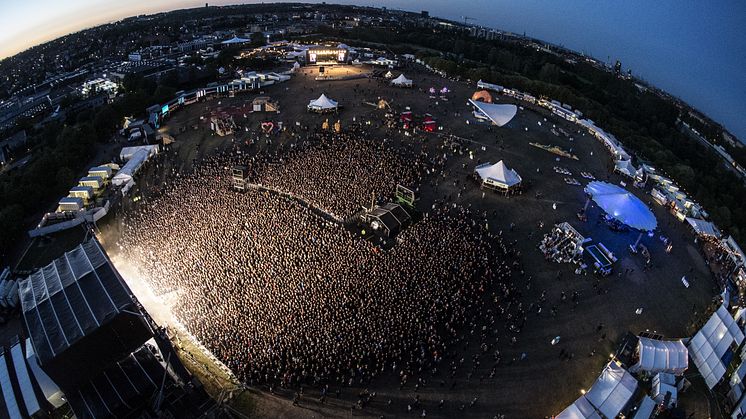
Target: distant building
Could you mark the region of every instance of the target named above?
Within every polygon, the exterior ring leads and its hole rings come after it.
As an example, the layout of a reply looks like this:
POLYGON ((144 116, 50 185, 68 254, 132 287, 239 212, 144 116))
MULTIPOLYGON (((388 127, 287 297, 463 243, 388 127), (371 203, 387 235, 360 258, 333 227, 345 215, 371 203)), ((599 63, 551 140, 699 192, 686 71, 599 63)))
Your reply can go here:
POLYGON ((421 12, 421 17, 424 18, 429 18, 429 11, 424 10, 422 11, 421 12))
POLYGON ((614 72, 617 76, 621 75, 622 64, 621 63, 619 60, 617 60, 614 66, 614 72))

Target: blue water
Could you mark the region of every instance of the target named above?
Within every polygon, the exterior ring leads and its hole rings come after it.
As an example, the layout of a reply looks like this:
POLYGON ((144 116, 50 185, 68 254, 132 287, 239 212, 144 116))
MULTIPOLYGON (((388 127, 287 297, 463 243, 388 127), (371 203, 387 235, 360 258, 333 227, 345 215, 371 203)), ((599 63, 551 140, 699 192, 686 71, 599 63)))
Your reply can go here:
POLYGON ((627 0, 623 1, 595 0, 552 1, 548 0, 465 0, 380 0, 375 2, 341 1, 346 3, 394 8, 412 11, 428 10, 431 15, 458 20, 464 15, 477 18, 473 23, 527 35, 583 52, 605 61, 621 60, 625 72, 629 67, 633 74, 682 99, 720 123, 742 140, 746 140, 746 1, 740 0, 677 1, 669 0, 627 0))

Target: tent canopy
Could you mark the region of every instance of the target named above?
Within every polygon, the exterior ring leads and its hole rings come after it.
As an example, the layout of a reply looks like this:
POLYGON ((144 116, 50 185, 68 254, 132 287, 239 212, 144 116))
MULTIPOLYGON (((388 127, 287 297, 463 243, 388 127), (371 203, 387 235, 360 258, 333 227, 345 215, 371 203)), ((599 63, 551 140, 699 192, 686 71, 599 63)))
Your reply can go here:
POLYGON ((318 99, 312 100, 309 103, 308 108, 313 109, 332 109, 338 107, 338 102, 335 101, 328 98, 325 94, 321 94, 321 95, 318 99))
POLYGON ((637 380, 628 372, 614 362, 610 362, 604 369, 596 381, 585 395, 589 402, 594 406, 607 418, 615 418, 625 407, 633 395, 637 387, 637 380))
POLYGON ((643 231, 650 231, 655 229, 657 225, 657 220, 649 208, 637 197, 619 186, 605 182, 593 181, 586 186, 585 192, 589 194, 596 204, 607 213, 619 221, 632 228, 643 231))
POLYGON ((516 171, 507 167, 501 159, 499 162, 493 165, 488 163, 478 166, 475 170, 482 180, 484 182, 496 184, 505 188, 509 188, 518 184, 521 183, 522 179, 516 171))
POLYGON ((633 372, 643 370, 654 374, 661 372, 671 373, 677 375, 681 375, 688 367, 688 350, 681 340, 671 341, 666 341, 647 338, 643 337, 639 337, 638 346, 639 361, 629 369, 633 372))
POLYGON ((390 82, 395 85, 406 86, 411 86, 412 84, 412 80, 406 78, 403 73, 395 79, 390 82))
POLYGON ((615 164, 615 170, 629 177, 634 178, 638 175, 639 171, 637 168, 635 168, 630 160, 618 160, 615 164))
POLYGON ((494 124, 501 127, 505 125, 513 119, 517 113, 517 109, 516 105, 510 104, 495 104, 482 102, 470 99, 469 101, 476 109, 479 115, 490 120, 494 124))
POLYGON ((220 42, 223 44, 238 44, 243 43, 250 42, 250 39, 242 38, 235 36, 233 38, 220 42))
POLYGON ((724 305, 721 305, 705 324, 690 341, 688 347, 692 360, 710 389, 716 385, 725 374, 730 355, 730 348, 733 343, 740 345, 744 339, 743 333, 724 305))
POLYGON ((585 396, 582 396, 555 417, 555 419, 601 419, 601 417, 585 396))
POLYGON ((147 150, 142 149, 137 151, 133 157, 122 167, 112 179, 112 183, 116 186, 120 186, 125 184, 132 180, 141 167, 150 156, 147 150))
POLYGON ((704 236, 708 236, 717 238, 721 237, 721 234, 717 227, 712 223, 701 219, 687 217, 686 219, 687 223, 691 226, 698 235, 704 236))

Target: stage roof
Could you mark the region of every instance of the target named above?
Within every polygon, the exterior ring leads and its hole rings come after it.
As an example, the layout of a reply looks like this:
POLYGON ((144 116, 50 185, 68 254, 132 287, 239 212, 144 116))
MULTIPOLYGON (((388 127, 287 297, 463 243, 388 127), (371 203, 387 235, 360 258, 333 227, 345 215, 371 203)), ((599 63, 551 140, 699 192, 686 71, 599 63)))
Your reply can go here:
POLYGON ((599 207, 619 221, 632 228, 644 231, 650 231, 655 229, 657 225, 657 220, 651 211, 641 200, 631 193, 617 185, 598 181, 593 181, 586 186, 585 190, 599 207))
POLYGON ((517 109, 516 105, 510 104, 494 104, 477 101, 470 99, 469 102, 483 115, 492 121, 496 125, 501 127, 505 125, 513 119, 517 113, 517 109))
POLYGON ((19 283, 19 292, 22 312, 34 350, 43 365, 62 353, 84 337, 92 333, 108 322, 121 311, 134 304, 129 292, 115 272, 97 241, 89 240, 46 266, 36 271, 19 283))

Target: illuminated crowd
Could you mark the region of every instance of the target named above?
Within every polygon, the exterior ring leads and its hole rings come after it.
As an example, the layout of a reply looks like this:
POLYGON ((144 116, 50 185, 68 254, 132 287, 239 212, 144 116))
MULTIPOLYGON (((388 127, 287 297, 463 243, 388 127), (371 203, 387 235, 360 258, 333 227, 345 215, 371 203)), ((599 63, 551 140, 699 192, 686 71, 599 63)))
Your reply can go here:
MULTIPOLYGON (((244 382, 264 389, 363 385, 384 372, 395 374, 403 386, 419 385, 425 374, 452 373, 464 363, 453 356, 453 348, 479 335, 482 352, 489 355, 495 367, 500 361, 500 346, 514 341, 527 316, 510 276, 521 269, 510 246, 503 243, 500 232, 489 229, 485 214, 442 200, 435 203, 418 221, 399 234, 393 248, 384 251, 340 224, 324 219, 291 197, 256 189, 236 193, 231 187, 230 167, 237 159, 236 155, 207 158, 192 174, 178 177, 155 200, 147 201, 124 216, 119 247, 159 295, 169 302, 177 319, 244 382)), ((366 146, 348 136, 323 135, 321 140, 278 159, 251 159, 251 177, 277 189, 290 188, 295 195, 332 213, 348 215, 364 202, 365 196, 391 187, 391 176, 419 176, 424 167, 419 163, 408 164, 385 146, 366 146)), ((480 361, 472 361, 474 371, 480 361)))
POLYGON ((369 207, 372 199, 377 201, 384 196, 393 194, 397 183, 409 186, 417 178, 422 175, 424 165, 421 159, 415 158, 408 161, 398 152, 393 151, 380 140, 369 139, 360 131, 353 130, 339 134, 321 131, 314 133, 312 144, 284 153, 282 158, 271 160, 262 159, 258 164, 252 165, 252 170, 256 175, 250 181, 269 186, 301 197, 311 204, 342 220, 358 212, 364 207, 369 207))

